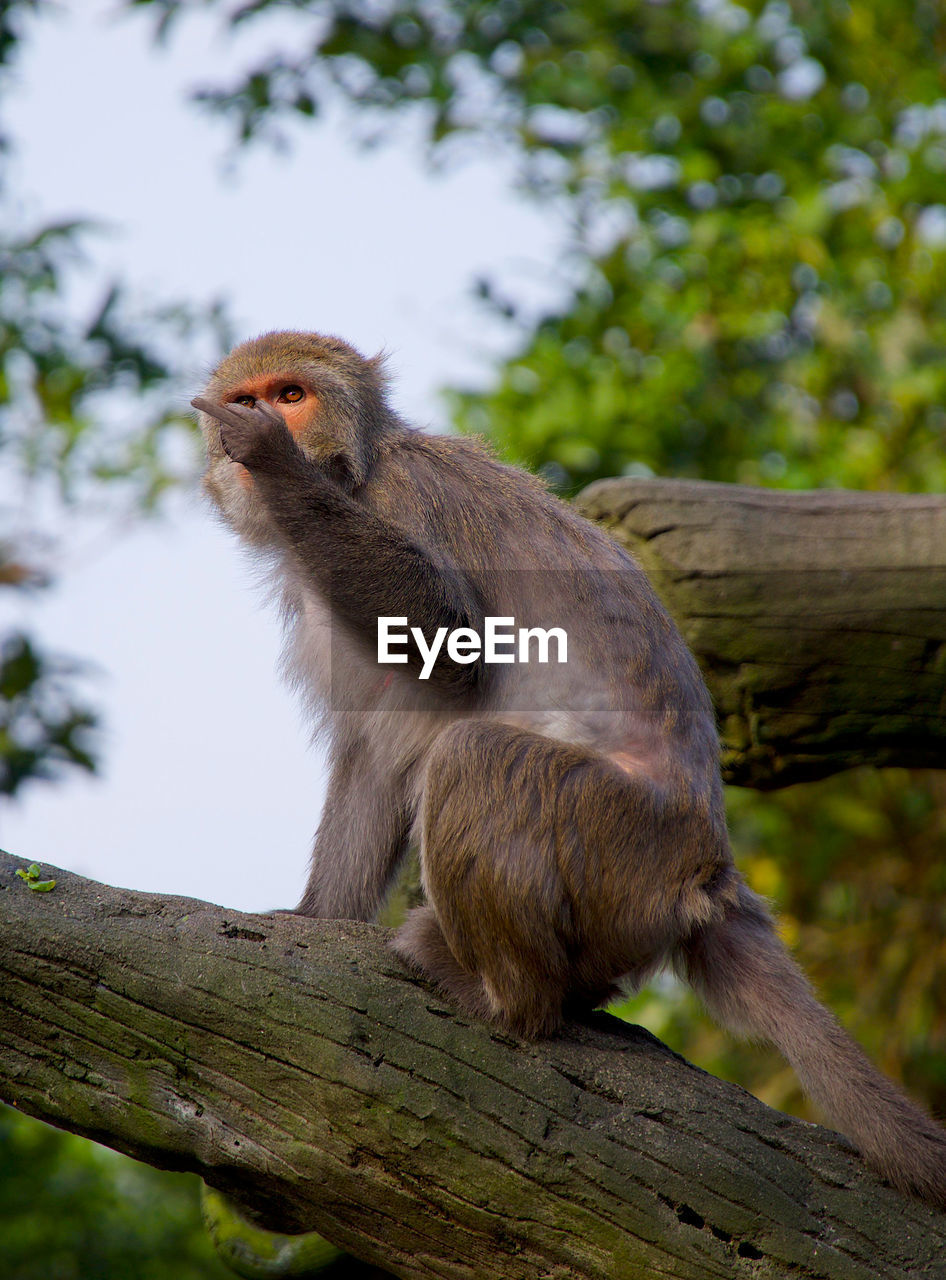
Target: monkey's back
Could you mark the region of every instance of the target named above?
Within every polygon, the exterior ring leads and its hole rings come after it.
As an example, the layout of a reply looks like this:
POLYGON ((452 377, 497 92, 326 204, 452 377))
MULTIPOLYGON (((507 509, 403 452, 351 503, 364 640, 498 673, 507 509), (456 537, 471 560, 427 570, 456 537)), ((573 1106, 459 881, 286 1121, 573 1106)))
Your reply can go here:
POLYGON ((461 569, 477 587, 485 615, 515 619, 515 628, 564 628, 568 637, 568 662, 493 666, 491 706, 505 709, 511 719, 556 737, 596 746, 605 751, 666 757, 667 762, 684 760, 692 781, 702 787, 718 776, 718 745, 710 699, 695 661, 637 562, 605 533, 552 494, 538 478, 495 459, 477 439, 425 435, 408 429, 389 438, 359 499, 417 541, 434 557, 461 569))

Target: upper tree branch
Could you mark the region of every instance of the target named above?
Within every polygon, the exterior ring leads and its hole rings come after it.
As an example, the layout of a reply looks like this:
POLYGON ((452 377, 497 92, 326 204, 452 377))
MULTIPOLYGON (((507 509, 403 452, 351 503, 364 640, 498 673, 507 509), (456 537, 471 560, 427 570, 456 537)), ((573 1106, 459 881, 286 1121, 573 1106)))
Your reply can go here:
POLYGON ((946 1277, 946 1216, 904 1199, 868 1174, 843 1139, 770 1110, 747 1094, 693 1068, 643 1032, 601 1016, 555 1040, 529 1046, 459 1018, 443 1000, 402 972, 385 948, 385 930, 368 925, 242 914, 195 901, 115 890, 60 871, 54 892, 34 895, 13 873, 20 861, 0 854, 0 1096, 28 1112, 158 1165, 193 1170, 280 1229, 310 1229, 401 1276, 525 1280, 659 1276, 672 1278, 809 1277, 868 1280, 946 1277))
POLYGON ((720 716, 726 780, 766 789, 822 776, 859 764, 943 767, 946 763, 946 497, 839 491, 787 492, 693 481, 616 479, 597 482, 582 493, 578 505, 628 546, 640 560, 699 659, 720 716))

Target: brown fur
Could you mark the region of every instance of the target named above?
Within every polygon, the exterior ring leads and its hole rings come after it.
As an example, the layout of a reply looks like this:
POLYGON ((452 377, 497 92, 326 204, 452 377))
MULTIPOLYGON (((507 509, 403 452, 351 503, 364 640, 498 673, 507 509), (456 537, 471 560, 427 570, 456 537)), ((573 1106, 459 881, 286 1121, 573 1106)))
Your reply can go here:
POLYGON ((498 462, 476 442, 414 433, 386 407, 380 361, 366 361, 339 339, 285 332, 242 344, 220 365, 198 405, 208 446, 207 488, 231 525, 269 561, 288 622, 287 665, 332 741, 332 776, 300 913, 369 919, 376 913, 412 833, 419 835, 427 905, 411 913, 394 944, 412 970, 433 980, 468 1013, 533 1038, 553 1033, 569 1009, 603 1003, 623 980, 637 985, 667 962, 694 984, 723 1025, 779 1045, 814 1100, 858 1143, 870 1165, 901 1188, 946 1208, 946 1136, 876 1070, 820 1004, 779 941, 765 907, 743 884, 732 862, 725 825, 712 707, 695 663, 637 565, 599 530, 552 497, 536 479, 498 462), (405 616, 429 638, 438 626, 479 628, 484 616, 514 616, 517 626, 565 627, 570 647, 567 666, 455 664, 442 651, 427 684, 417 679, 422 656, 412 644, 405 667, 379 668, 374 647, 379 615, 405 616))

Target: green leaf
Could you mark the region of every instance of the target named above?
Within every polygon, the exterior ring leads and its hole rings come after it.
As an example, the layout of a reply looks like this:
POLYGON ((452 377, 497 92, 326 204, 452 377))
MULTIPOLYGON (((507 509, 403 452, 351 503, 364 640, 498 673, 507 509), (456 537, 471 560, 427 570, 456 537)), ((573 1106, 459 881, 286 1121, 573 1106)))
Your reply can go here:
POLYGON ((48 892, 55 888, 57 881, 54 879, 43 881, 35 881, 31 880, 28 884, 29 889, 34 892, 48 892))

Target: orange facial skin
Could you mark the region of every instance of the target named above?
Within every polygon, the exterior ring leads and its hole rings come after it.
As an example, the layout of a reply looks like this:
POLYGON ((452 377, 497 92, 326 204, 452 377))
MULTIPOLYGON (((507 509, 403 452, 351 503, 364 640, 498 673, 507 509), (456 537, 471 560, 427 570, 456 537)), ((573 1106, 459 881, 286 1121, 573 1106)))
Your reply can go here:
MULTIPOLYGON (((238 389, 226 396, 227 402, 252 406, 263 399, 282 415, 291 434, 297 436, 302 433, 311 420, 317 405, 316 397, 297 382, 281 375, 269 375, 240 384, 238 389)), ((252 477, 247 470, 237 463, 240 468, 240 481, 247 488, 252 487, 252 477)))

